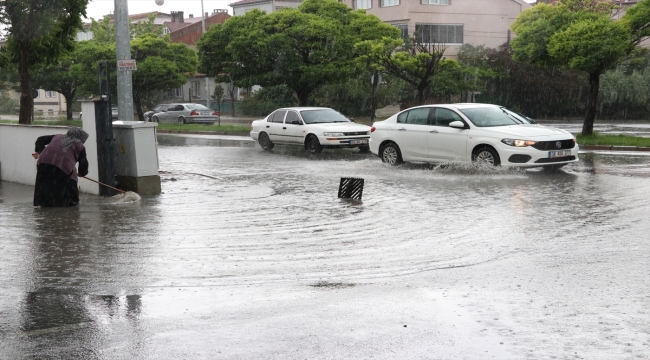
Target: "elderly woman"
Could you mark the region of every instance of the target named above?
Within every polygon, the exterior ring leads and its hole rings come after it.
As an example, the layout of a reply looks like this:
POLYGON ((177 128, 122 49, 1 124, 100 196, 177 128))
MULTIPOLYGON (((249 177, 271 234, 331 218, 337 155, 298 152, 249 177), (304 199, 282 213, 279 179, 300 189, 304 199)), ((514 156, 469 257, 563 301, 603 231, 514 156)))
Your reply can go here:
POLYGON ((37 160, 37 172, 33 206, 38 207, 58 207, 73 206, 79 204, 78 176, 85 176, 88 172, 88 163, 84 143, 89 135, 80 128, 71 127, 65 135, 59 135, 42 136, 37 139, 35 145, 35 152, 31 155, 37 160), (80 164, 77 172, 76 162, 80 164))

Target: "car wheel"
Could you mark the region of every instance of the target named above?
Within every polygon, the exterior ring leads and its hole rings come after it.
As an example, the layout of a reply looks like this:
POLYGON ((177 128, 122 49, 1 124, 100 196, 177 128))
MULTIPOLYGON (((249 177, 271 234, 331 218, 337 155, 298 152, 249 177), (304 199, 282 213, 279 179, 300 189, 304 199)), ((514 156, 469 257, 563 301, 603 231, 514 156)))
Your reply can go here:
POLYGON ((323 148, 323 147, 320 143, 317 137, 313 135, 310 135, 307 139, 306 146, 308 151, 313 154, 317 154, 322 152, 323 148))
POLYGON ((474 162, 486 164, 490 166, 497 166, 501 163, 498 155, 496 151, 490 147, 484 146, 480 148, 473 154, 472 159, 474 162))
POLYGON ((159 118, 157 116, 153 116, 152 119, 153 122, 158 123, 159 123, 159 118))
POLYGON ((393 166, 399 165, 403 162, 400 149, 397 144, 391 142, 383 146, 380 151, 380 156, 383 162, 393 166))
POLYGON ((370 152, 370 150, 369 146, 360 146, 359 148, 358 146, 360 154, 361 153, 365 153, 363 154, 370 152))
POLYGON ((273 144, 266 133, 263 132, 259 134, 258 141, 263 150, 270 151, 274 146, 274 142, 273 144))
POLYGON ((185 118, 181 116, 181 117, 178 118, 178 124, 186 124, 186 120, 185 118))

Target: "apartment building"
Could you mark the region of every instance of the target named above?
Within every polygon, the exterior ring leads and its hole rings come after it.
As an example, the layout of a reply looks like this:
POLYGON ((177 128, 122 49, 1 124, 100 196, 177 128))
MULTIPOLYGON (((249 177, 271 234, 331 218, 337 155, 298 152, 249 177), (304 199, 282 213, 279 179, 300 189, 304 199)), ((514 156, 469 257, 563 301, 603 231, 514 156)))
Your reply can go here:
POLYGON ((232 7, 234 16, 244 15, 248 11, 255 9, 259 9, 266 12, 268 14, 282 9, 286 7, 297 8, 303 0, 242 0, 228 5, 232 7))
POLYGON ((496 48, 506 42, 511 38, 510 26, 521 12, 532 6, 524 0, 342 0, 353 9, 364 9, 366 13, 374 15, 384 22, 391 24, 401 29, 404 36, 411 35, 416 31, 420 31, 425 38, 446 45, 445 57, 452 58, 457 56, 459 48, 464 44, 483 45, 487 47, 496 48))

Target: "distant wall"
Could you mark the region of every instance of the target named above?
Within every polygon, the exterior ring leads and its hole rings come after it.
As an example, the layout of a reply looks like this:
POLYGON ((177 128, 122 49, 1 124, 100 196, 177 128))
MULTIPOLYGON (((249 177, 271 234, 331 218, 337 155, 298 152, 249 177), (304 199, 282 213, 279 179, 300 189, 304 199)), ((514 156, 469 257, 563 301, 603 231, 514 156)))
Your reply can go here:
MULTIPOLYGON (((0 124, 0 180, 30 185, 34 185, 36 176, 36 161, 31 155, 34 151, 36 138, 46 135, 62 134, 66 133, 68 128, 64 126, 51 126, 29 125, 7 124, 0 124)), ((93 194, 99 194, 98 185, 81 178, 79 182, 80 191, 93 194)), ((88 158, 90 169, 97 169, 97 157, 89 154, 88 158)), ((86 146, 95 142, 87 141, 86 146)), ((96 132, 92 128, 92 134, 96 132)), ((90 133, 91 131, 85 130, 90 133)))

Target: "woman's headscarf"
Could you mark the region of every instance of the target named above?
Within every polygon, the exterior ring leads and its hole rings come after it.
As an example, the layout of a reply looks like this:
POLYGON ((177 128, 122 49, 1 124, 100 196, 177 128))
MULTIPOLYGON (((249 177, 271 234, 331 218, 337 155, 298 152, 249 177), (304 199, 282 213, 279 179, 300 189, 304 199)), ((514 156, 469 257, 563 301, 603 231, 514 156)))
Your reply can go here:
POLYGON ((80 128, 76 127, 71 127, 68 131, 66 135, 62 138, 61 143, 64 151, 67 151, 71 144, 78 142, 84 143, 90 135, 80 128))

